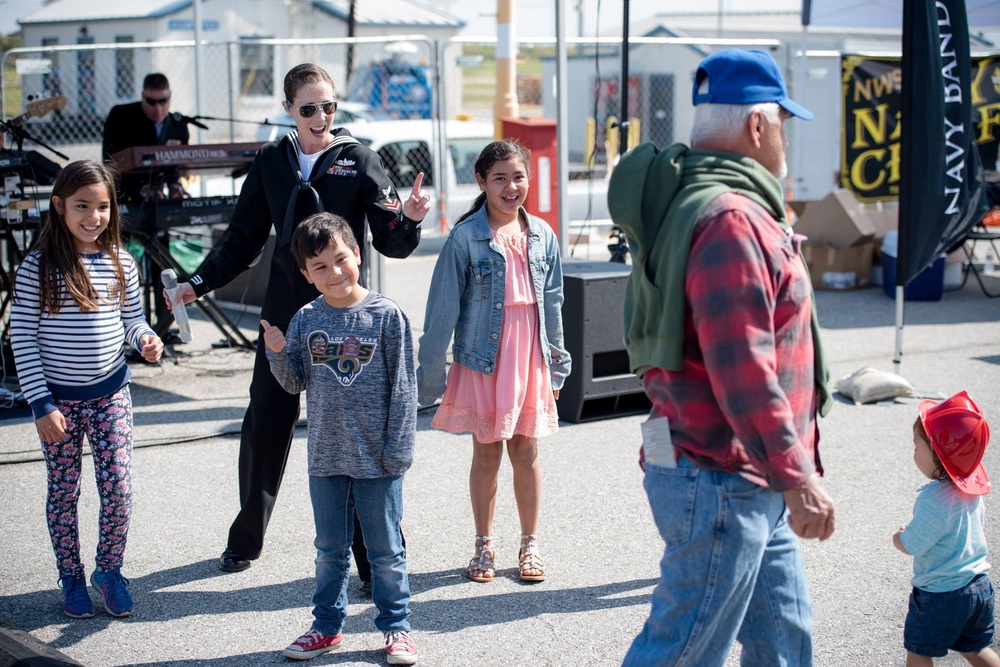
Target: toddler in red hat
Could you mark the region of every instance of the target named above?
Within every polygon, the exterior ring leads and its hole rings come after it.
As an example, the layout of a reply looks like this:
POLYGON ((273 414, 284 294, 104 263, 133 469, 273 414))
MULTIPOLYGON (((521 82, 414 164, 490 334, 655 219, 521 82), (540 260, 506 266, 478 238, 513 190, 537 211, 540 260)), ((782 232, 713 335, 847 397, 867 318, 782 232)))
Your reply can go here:
POLYGON ((994 609, 993 590, 989 577, 982 496, 989 493, 991 483, 981 462, 991 433, 982 412, 964 390, 943 402, 922 401, 913 427, 914 461, 918 469, 932 481, 919 489, 911 522, 893 535, 893 543, 897 549, 914 557, 912 588, 904 631, 904 646, 907 651, 907 667, 931 666, 933 657, 945 657, 949 650, 957 651, 972 665, 1000 667, 1000 658, 991 648, 994 632, 994 609))

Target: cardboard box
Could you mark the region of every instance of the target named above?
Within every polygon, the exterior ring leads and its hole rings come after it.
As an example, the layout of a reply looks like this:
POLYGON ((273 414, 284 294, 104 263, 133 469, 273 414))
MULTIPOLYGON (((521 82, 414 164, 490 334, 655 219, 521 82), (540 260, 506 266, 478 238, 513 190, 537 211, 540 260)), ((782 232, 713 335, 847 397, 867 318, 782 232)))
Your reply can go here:
POLYGON ((899 209, 898 200, 889 200, 863 204, 863 209, 871 222, 875 232, 875 240, 880 241, 884 238, 887 232, 898 229, 898 217, 899 209))
POLYGON ((839 188, 829 193, 824 199, 807 203, 794 226, 795 232, 807 236, 811 245, 845 248, 873 240, 876 235, 876 226, 863 205, 855 197, 852 191, 839 188))
POLYGON ((811 283, 815 289, 844 290, 862 288, 871 285, 871 273, 875 241, 868 240, 856 245, 844 248, 807 243, 802 245, 802 252, 809 268, 811 283))
POLYGON ((798 218, 803 214, 805 208, 809 201, 803 200, 793 200, 788 202, 787 202, 789 207, 791 208, 795 217, 792 219, 797 222, 798 218))

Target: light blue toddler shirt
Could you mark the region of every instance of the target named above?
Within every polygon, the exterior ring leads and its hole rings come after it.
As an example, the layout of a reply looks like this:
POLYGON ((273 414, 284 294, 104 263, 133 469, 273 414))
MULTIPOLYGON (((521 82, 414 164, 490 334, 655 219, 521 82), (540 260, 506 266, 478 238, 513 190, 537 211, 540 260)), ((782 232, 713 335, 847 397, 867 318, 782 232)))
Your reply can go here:
POLYGON ((990 568, 987 558, 987 547, 984 528, 984 505, 981 497, 963 493, 950 481, 935 480, 920 488, 914 507, 913 518, 900 537, 903 545, 914 558, 912 586, 930 592, 948 592, 964 587, 977 575, 988 572, 990 568))

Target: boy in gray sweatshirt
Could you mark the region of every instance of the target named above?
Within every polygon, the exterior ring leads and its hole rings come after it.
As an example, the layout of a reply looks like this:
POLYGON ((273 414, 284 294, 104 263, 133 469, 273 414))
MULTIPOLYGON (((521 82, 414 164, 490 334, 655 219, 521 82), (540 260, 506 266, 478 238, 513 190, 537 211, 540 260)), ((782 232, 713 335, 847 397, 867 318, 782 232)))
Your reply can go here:
POLYGON ((339 647, 346 613, 349 569, 355 510, 361 523, 373 571, 372 598, 379 611, 374 623, 384 635, 388 664, 415 665, 418 654, 409 633, 409 585, 401 531, 403 474, 411 466, 416 426, 416 386, 412 335, 407 317, 394 302, 359 285, 360 248, 346 220, 332 213, 318 213, 304 220, 293 233, 290 247, 301 272, 322 294, 294 315, 286 333, 262 320, 267 356, 274 376, 290 394, 305 390, 308 420, 308 474, 316 531, 316 585, 312 628, 285 649, 283 656, 304 661, 339 647))

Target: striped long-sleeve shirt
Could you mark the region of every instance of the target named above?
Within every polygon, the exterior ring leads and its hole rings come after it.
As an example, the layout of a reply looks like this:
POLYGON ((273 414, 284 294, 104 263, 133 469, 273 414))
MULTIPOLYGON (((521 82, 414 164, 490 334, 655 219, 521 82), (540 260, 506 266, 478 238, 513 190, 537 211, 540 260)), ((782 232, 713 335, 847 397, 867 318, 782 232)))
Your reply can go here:
POLYGON ((39 288, 39 253, 29 253, 17 271, 10 325, 11 342, 22 392, 29 403, 36 419, 56 410, 55 400, 88 400, 111 394, 129 382, 130 372, 124 358, 123 341, 141 350, 140 336, 153 333, 142 312, 138 274, 134 260, 122 249, 120 255, 126 279, 126 300, 123 308, 119 308, 117 296, 119 289, 111 257, 102 253, 80 255, 101 300, 96 311, 82 312, 65 289, 59 314, 42 313, 39 288))

